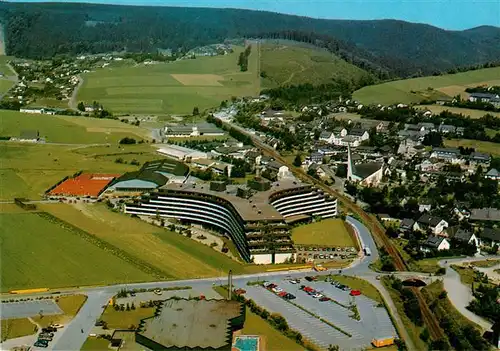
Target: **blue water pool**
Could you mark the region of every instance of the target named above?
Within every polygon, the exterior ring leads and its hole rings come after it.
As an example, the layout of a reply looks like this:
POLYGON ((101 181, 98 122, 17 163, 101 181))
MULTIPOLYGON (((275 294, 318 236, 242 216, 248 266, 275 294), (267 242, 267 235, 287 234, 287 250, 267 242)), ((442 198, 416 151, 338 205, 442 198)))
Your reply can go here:
POLYGON ((237 336, 235 342, 233 346, 241 351, 258 351, 259 336, 237 336))

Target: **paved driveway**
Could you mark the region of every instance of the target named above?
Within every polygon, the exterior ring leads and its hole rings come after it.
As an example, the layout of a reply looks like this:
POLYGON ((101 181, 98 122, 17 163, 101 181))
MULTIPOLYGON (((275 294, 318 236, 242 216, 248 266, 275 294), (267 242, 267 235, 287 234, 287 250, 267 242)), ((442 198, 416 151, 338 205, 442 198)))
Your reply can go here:
POLYGON ((63 312, 56 303, 52 300, 41 300, 39 301, 28 301, 20 302, 4 303, 0 304, 0 308, 2 319, 23 318, 36 316, 43 315, 51 315, 62 314, 63 312))

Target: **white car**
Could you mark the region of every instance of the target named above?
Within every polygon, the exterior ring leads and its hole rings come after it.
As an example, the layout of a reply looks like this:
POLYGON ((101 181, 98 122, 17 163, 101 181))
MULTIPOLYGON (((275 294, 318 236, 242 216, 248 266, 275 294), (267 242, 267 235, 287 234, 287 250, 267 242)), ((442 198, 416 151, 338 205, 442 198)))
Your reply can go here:
POLYGON ((54 324, 50 326, 58 329, 65 327, 63 325, 59 324, 54 324))
POLYGON ((156 295, 162 295, 162 290, 158 289, 155 289, 154 292, 156 295))
POLYGON ((298 284, 298 281, 296 280, 290 280, 290 283, 294 284, 298 284))
POLYGON ((264 281, 263 285, 262 283, 263 287, 267 288, 270 284, 271 286, 271 283, 266 281, 265 283, 264 281))
POLYGON ((284 290, 278 287, 276 287, 272 289, 273 292, 278 293, 282 292, 284 290))

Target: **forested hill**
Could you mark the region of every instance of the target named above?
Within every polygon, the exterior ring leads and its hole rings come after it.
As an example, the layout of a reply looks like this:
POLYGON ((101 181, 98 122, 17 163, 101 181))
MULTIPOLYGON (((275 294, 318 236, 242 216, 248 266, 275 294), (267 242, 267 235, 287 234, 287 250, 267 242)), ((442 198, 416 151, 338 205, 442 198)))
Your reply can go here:
POLYGON ((386 74, 393 76, 407 76, 432 73, 462 66, 470 66, 498 60, 500 56, 500 29, 486 26, 466 31, 446 31, 432 26, 392 20, 364 21, 334 20, 323 20, 259 11, 228 9, 97 5, 93 4, 37 3, 12 3, 0 2, 0 16, 5 25, 6 49, 9 55, 31 58, 42 58, 64 53, 72 54, 106 52, 118 50, 139 51, 154 51, 159 48, 188 49, 202 45, 220 42, 229 38, 254 37, 279 37, 305 41, 325 47, 347 60, 382 77, 386 74))

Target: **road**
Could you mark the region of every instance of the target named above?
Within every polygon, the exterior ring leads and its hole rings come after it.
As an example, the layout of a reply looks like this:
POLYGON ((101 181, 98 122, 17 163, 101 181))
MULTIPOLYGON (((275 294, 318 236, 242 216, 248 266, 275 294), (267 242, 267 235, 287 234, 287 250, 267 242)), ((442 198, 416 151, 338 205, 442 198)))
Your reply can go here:
POLYGON ((74 89, 68 102, 68 105, 70 109, 77 111, 77 104, 78 106, 77 95, 79 90, 83 84, 84 82, 83 78, 79 75, 78 76, 79 81, 77 85, 74 89))
POLYGON ((452 265, 459 265, 468 262, 483 260, 487 258, 498 258, 498 256, 481 256, 483 257, 469 258, 463 258, 444 260, 439 262, 439 266, 446 268, 446 274, 443 278, 443 284, 446 291, 451 302, 458 311, 467 318, 477 324, 485 330, 491 330, 492 323, 477 315, 470 311, 466 308, 469 304, 473 297, 471 288, 461 283, 459 274, 454 269, 449 266, 452 265))

